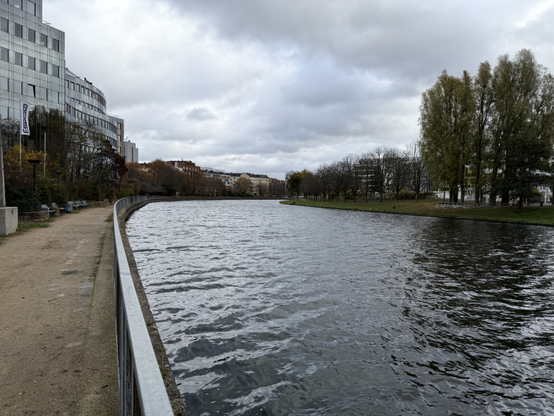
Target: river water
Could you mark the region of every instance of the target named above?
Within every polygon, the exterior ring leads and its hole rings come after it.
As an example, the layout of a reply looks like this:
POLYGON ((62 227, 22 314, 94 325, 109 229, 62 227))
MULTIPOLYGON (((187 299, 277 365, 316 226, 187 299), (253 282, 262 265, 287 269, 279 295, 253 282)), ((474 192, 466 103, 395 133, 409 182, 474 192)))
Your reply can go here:
POLYGON ((554 415, 554 228, 345 211, 279 205, 276 201, 214 201, 152 203, 135 213, 127 224, 127 231, 145 289, 178 384, 191 415, 554 415))

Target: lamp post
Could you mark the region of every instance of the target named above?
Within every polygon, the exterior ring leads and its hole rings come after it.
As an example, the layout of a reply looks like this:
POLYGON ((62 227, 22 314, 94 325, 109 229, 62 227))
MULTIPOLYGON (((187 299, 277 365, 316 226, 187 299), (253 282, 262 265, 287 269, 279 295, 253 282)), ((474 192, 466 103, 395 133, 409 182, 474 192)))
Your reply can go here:
POLYGON ((33 172, 34 186, 34 190, 36 190, 36 166, 41 163, 41 160, 39 159, 28 159, 28 162, 32 164, 33 166, 33 172))

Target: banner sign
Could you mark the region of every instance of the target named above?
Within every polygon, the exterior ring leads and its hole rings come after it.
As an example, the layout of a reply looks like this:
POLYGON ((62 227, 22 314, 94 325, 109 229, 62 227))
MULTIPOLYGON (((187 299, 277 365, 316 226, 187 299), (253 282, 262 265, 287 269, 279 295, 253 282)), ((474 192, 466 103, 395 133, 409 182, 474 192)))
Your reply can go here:
POLYGON ((30 135, 30 130, 28 118, 29 114, 30 106, 30 104, 25 102, 21 102, 21 127, 20 131, 21 131, 20 135, 30 135))

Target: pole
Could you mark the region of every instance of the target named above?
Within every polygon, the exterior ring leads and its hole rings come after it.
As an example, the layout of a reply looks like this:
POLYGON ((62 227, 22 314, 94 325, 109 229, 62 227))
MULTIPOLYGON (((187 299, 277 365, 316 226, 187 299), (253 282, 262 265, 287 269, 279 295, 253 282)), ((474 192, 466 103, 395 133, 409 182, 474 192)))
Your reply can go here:
POLYGON ((20 164, 20 170, 22 167, 22 136, 20 133, 19 142, 20 164))
POLYGON ((44 134, 44 154, 43 152, 44 160, 43 162, 44 166, 44 174, 45 176, 46 166, 46 131, 44 134))
POLYGON ((4 178, 3 155, 3 142, 1 130, 0 131, 0 208, 6 207, 7 203, 5 197, 4 178))

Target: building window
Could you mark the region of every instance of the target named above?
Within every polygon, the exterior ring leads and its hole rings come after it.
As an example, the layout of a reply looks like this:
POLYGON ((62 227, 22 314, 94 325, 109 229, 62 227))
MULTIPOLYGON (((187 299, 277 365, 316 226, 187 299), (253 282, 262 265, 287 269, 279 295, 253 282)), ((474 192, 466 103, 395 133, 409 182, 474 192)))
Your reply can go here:
POLYGON ((75 83, 73 82, 71 82, 71 89, 74 90, 75 90, 75 83))
POLYGON ((27 86, 27 95, 31 97, 36 97, 36 92, 35 94, 36 87, 34 85, 30 84, 26 84, 27 86))
POLYGON ((52 41, 52 49, 55 51, 60 52, 60 41, 56 39, 53 38, 52 41))
POLYGON ((40 36, 40 45, 46 47, 47 47, 48 43, 48 37, 44 34, 41 33, 40 36))
POLYGON ((49 100, 52 102, 56 102, 56 104, 59 100, 59 92, 50 90, 49 93, 49 100))
POLYGON ((31 1, 27 1, 27 12, 32 14, 36 16, 36 5, 35 3, 31 1))
POLYGON ((9 51, 7 48, 1 47, 0 52, 0 60, 7 62, 9 62, 9 51))
POLYGON ((23 55, 21 53, 17 52, 15 52, 15 63, 16 65, 23 66, 23 55))
POLYGON ((4 90, 9 91, 9 82, 8 84, 9 79, 4 77, 0 77, 0 89, 4 90))
POLYGON ((40 60, 40 72, 46 74, 47 74, 47 67, 48 65, 46 61, 44 61, 40 60))
POLYGON ((13 91, 18 94, 22 94, 23 93, 22 88, 22 82, 13 80, 13 91))
POLYGON ((21 9, 21 0, 10 0, 9 3, 14 5, 14 7, 21 9))
POLYGON ((36 70, 36 59, 31 57, 28 57, 28 68, 34 70, 36 70))
POLYGON ((29 28, 28 31, 28 40, 31 42, 36 43, 36 34, 35 30, 29 28))
POLYGON ((37 98, 44 100, 48 99, 47 98, 47 90, 46 88, 38 87, 37 90, 37 98))
POLYGON ((0 24, 1 31, 8 33, 9 33, 9 22, 8 20, 4 18, 0 18, 1 23, 0 24))
POLYGON ((60 75, 59 74, 60 70, 59 66, 55 65, 52 65, 52 74, 54 77, 58 77, 58 79, 60 75))
POLYGON ((19 24, 15 23, 15 36, 22 38, 23 36, 23 26, 19 24))
POLYGON ((4 118, 2 119, 7 119, 8 117, 8 107, 2 106, 0 106, 0 117, 4 118))

